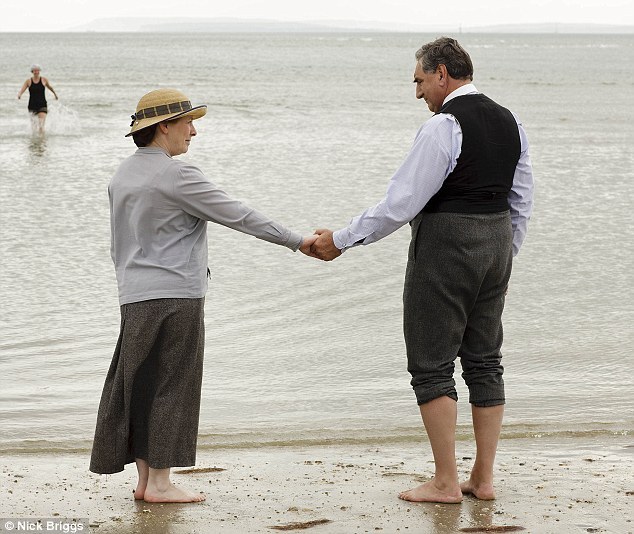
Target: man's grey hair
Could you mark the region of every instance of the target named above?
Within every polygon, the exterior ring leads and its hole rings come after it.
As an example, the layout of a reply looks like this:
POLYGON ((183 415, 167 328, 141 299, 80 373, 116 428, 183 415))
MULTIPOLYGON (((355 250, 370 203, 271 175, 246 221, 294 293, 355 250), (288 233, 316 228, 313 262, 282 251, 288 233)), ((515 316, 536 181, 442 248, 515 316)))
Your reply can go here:
POLYGON ((473 80, 473 65, 469 55, 455 39, 447 37, 441 37, 433 41, 422 46, 415 54, 416 59, 425 73, 434 73, 440 64, 444 64, 449 75, 455 79, 466 79, 473 80))

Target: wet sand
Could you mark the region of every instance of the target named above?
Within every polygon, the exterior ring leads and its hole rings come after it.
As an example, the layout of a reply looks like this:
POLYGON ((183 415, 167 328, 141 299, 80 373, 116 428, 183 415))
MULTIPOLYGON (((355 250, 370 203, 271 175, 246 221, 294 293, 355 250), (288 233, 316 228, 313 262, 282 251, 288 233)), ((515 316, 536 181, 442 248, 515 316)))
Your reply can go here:
MULTIPOLYGON (((202 534, 228 533, 243 534, 302 530, 317 534, 369 532, 402 533, 512 532, 549 533, 596 532, 634 533, 634 447, 630 436, 622 435, 590 439, 551 437, 501 440, 497 464, 497 501, 483 502, 467 495, 461 504, 408 503, 397 498, 399 492, 430 478, 433 467, 428 444, 398 444, 377 447, 336 445, 306 448, 285 447, 254 449, 198 450, 198 465, 184 473, 174 473, 173 481, 207 494, 206 502, 193 504, 149 504, 132 500, 137 474, 133 464, 117 475, 97 475, 87 472, 88 454, 21 454, 1 457, 0 518, 88 518, 93 533, 202 534)), ((472 462, 472 443, 458 442, 460 476, 466 476, 472 462)))

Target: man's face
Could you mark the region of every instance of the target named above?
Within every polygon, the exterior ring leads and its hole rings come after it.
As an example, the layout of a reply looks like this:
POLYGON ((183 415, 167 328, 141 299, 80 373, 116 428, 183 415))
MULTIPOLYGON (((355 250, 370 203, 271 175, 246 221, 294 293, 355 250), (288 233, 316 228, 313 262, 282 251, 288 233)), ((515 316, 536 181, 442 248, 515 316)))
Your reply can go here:
POLYGON ((34 76, 34 77, 38 77, 40 74, 40 69, 33 69, 32 72, 34 76))
POLYGON ((442 74, 438 70, 433 73, 425 73, 421 66, 417 61, 414 74, 414 82, 416 85, 416 99, 424 99, 428 106, 429 110, 435 113, 439 110, 442 105, 445 95, 444 91, 440 84, 442 74))
POLYGON ((193 118, 189 115, 167 123, 167 139, 170 155, 174 156, 185 153, 187 152, 191 141, 191 138, 197 134, 196 130, 193 124, 193 118))

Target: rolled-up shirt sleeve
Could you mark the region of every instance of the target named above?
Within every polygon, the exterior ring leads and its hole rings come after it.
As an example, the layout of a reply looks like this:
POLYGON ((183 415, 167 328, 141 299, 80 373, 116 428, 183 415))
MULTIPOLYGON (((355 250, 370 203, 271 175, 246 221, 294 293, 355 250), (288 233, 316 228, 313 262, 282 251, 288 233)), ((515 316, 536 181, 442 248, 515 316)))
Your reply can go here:
POLYGON ((184 211, 203 220, 210 221, 269 242, 285 246, 295 251, 301 246, 302 236, 270 218, 263 213, 246 205, 242 202, 231 197, 207 178, 199 169, 191 165, 183 164, 179 167, 173 190, 174 199, 184 211))

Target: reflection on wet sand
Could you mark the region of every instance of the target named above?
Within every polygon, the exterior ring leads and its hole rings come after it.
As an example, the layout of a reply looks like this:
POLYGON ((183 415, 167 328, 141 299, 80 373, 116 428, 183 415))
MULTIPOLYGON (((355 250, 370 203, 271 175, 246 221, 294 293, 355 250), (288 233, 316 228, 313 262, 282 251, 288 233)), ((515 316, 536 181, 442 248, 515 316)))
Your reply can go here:
POLYGON ((421 525, 433 524, 433 533, 438 534, 454 534, 460 532, 481 533, 488 532, 517 532, 527 530, 521 525, 495 524, 495 518, 502 516, 503 512, 497 509, 496 504, 490 501, 482 501, 466 496, 462 503, 458 504, 416 503, 412 506, 422 514, 421 525))
MULTIPOLYGON (((132 532, 159 534, 185 534, 191 532, 191 525, 186 525, 186 517, 183 516, 183 512, 187 510, 191 510, 191 504, 170 503, 166 504, 162 503, 147 503, 143 501, 135 501, 135 511, 132 523, 132 532)), ((127 522, 122 527, 122 532, 129 532, 130 526, 127 522)))
POLYGON ((462 506, 463 510, 469 518, 469 522, 470 526, 456 529, 457 532, 515 532, 527 530, 523 526, 517 525, 494 524, 496 514, 499 517, 503 515, 503 511, 499 510, 494 502, 490 501, 482 501, 472 497, 466 497, 463 501, 462 506))

